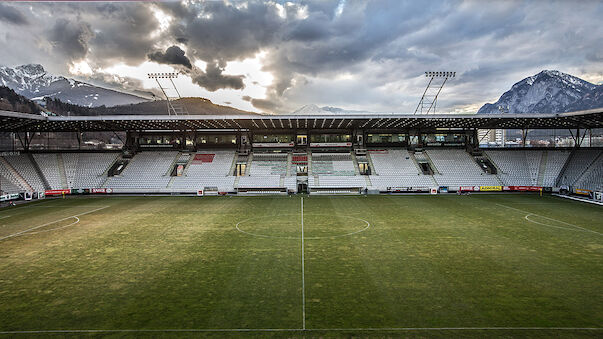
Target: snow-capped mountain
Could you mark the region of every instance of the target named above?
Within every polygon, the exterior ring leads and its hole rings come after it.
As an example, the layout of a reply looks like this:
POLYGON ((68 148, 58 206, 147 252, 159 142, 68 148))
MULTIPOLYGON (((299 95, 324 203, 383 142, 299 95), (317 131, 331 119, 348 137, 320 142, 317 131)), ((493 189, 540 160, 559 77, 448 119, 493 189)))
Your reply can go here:
POLYGON ((565 73, 557 71, 544 70, 536 75, 526 78, 513 85, 511 89, 503 94, 497 102, 484 104, 477 113, 557 113, 603 107, 603 97, 600 92, 602 87, 565 73))
POLYGON ((306 105, 291 113, 293 115, 319 115, 330 114, 331 112, 324 110, 321 108, 314 104, 308 104, 310 105, 306 105))
POLYGON ((291 113, 293 115, 321 115, 344 114, 366 114, 371 112, 351 110, 342 109, 342 108, 326 106, 320 107, 314 104, 306 105, 291 113))
POLYGON ((121 105, 144 102, 148 100, 138 96, 100 87, 90 84, 61 76, 54 75, 46 72, 42 65, 36 64, 20 65, 14 68, 3 66, 0 67, 0 85, 6 86, 13 89, 17 93, 34 100, 42 99, 45 97, 52 97, 57 98, 64 102, 75 104, 88 107, 121 105))

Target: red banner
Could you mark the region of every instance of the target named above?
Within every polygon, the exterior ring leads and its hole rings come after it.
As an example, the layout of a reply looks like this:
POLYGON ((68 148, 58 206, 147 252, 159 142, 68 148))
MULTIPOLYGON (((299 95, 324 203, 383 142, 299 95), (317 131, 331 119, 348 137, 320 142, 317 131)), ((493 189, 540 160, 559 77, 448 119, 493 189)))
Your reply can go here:
POLYGON ((71 190, 69 189, 58 189, 54 190, 47 190, 45 191, 45 195, 55 195, 70 194, 71 190))
POLYGON ((192 164, 212 163, 214 159, 215 155, 216 154, 202 153, 200 154, 195 154, 193 159, 192 164))

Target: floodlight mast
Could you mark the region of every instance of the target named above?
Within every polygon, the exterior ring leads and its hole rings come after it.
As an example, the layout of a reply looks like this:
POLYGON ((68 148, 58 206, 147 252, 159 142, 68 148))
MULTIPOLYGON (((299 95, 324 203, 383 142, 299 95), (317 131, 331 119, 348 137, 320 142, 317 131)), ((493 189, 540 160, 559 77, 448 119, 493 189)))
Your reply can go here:
POLYGON ((435 114, 436 110, 437 102, 438 97, 444 85, 448 80, 449 78, 453 78, 456 76, 456 72, 437 71, 429 71, 425 73, 425 77, 430 78, 429 82, 424 92, 414 113, 427 114, 431 112, 435 114), (426 112, 422 112, 426 108, 426 112))
POLYGON ((167 105, 168 115, 188 114, 188 113, 185 107, 181 105, 177 105, 172 102, 172 100, 181 99, 180 94, 175 85, 172 79, 177 78, 179 74, 175 72, 167 72, 165 73, 148 73, 148 77, 151 79, 155 79, 159 86, 167 101, 167 105), (165 90, 169 88, 163 86, 159 80, 160 79, 168 79, 171 83, 173 87, 172 89, 176 90, 177 97, 170 98, 165 90))

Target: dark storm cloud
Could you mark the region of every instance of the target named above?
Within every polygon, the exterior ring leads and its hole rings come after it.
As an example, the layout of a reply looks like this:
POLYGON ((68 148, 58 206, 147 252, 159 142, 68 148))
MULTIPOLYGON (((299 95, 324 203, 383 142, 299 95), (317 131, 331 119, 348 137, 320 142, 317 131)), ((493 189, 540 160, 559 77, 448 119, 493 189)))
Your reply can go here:
POLYGON ((275 43, 280 30, 285 22, 278 14, 274 4, 257 1, 253 1, 241 8, 237 8, 234 4, 213 1, 209 2, 191 4, 173 3, 161 4, 164 10, 180 20, 170 28, 174 36, 188 38, 188 46, 196 51, 195 56, 203 61, 210 62, 214 60, 223 60, 230 61, 252 56, 265 46, 275 43))
POLYGON ((206 89, 209 91, 213 92, 219 89, 227 88, 236 89, 243 89, 245 86, 243 82, 243 76, 239 75, 223 75, 224 65, 217 62, 207 63, 205 72, 199 70, 199 74, 193 77, 193 82, 206 89))
POLYGON ((189 69, 192 69, 192 65, 189 59, 185 56, 185 52, 177 46, 170 46, 165 52, 158 51, 148 54, 149 59, 156 62, 160 63, 176 65, 180 65, 184 66, 189 69))
MULTIPOLYGON (((152 5, 132 3, 128 4, 110 3, 97 5, 94 11, 90 10, 87 12, 94 26, 96 34, 91 43, 94 47, 94 53, 97 59, 104 64, 110 65, 119 62, 123 62, 130 65, 138 65, 147 59, 147 54, 157 49, 153 46, 163 40, 163 36, 151 34, 159 28, 159 23, 152 9, 152 5)), ((88 8, 88 4, 77 4, 82 8, 88 8)))
POLYGON ((67 20, 62 18, 57 20, 48 33, 48 40, 51 44, 56 52, 66 57, 70 60, 79 60, 85 57, 88 51, 88 44, 93 35, 92 29, 88 23, 67 20))
POLYGON ((269 112, 273 112, 278 110, 280 106, 280 103, 276 102, 266 99, 258 99, 252 98, 250 102, 254 107, 263 111, 269 112))
POLYGON ((28 20, 20 11, 15 8, 2 3, 0 3, 0 20, 6 20, 6 21, 16 25, 23 25, 28 24, 28 20))
MULTIPOLYGON (((273 79, 263 99, 242 98, 262 110, 289 111, 307 103, 326 105, 342 102, 369 109, 373 105, 399 111, 412 111, 426 84, 422 72, 430 70, 457 70, 457 78, 447 84, 444 94, 451 96, 449 108, 457 105, 461 97, 469 104, 491 101, 523 77, 548 69, 596 74, 603 68, 599 18, 603 16, 603 3, 594 1, 568 2, 512 1, 488 2, 447 0, 423 2, 398 0, 352 1, 309 0, 290 2, 257 1, 227 1, 148 3, 91 3, 0 4, 0 17, 10 8, 18 10, 33 22, 58 22, 50 29, 28 25, 17 26, 8 19, 0 20, 0 29, 6 30, 0 39, 12 52, 0 49, 0 60, 13 63, 33 59, 32 55, 43 55, 50 64, 58 66, 85 56, 91 65, 107 67, 123 62, 129 65, 139 65, 152 55, 154 59, 190 68, 194 82, 211 91, 221 89, 245 89, 242 75, 223 75, 227 63, 252 57, 262 51, 262 69, 272 75, 273 79), (158 9, 172 18, 169 27, 162 27, 156 15, 158 9), (172 54, 162 48, 176 45, 187 46, 185 55, 174 49, 172 54), (198 72, 193 65, 199 60, 206 62, 207 68, 198 72), (3 37, 25 36, 4 42, 3 37)), ((442 107, 446 106, 446 97, 442 97, 442 107)), ((248 78, 249 84, 258 79, 248 78)))
POLYGON ((253 98, 249 96, 243 96, 242 98, 243 100, 251 103, 254 107, 263 111, 266 111, 271 112, 276 110, 280 107, 279 103, 271 101, 272 100, 263 99, 259 99, 253 98))
POLYGON ((308 42, 322 40, 329 36, 329 30, 328 25, 330 18, 324 13, 318 13, 305 20, 298 21, 289 28, 284 36, 284 40, 290 40, 308 42))

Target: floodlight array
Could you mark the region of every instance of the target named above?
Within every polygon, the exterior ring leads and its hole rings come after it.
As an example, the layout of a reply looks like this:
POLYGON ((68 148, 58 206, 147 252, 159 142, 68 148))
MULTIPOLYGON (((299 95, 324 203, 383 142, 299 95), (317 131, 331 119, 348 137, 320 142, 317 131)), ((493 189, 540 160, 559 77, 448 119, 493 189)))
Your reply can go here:
POLYGON ((456 73, 457 72, 450 72, 437 71, 433 72, 425 72, 425 76, 428 77, 455 77, 456 73))
POLYGON ((170 79, 179 77, 178 76, 178 73, 174 72, 170 72, 166 73, 148 73, 148 77, 151 79, 168 78, 170 79))

